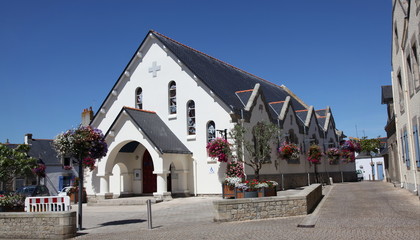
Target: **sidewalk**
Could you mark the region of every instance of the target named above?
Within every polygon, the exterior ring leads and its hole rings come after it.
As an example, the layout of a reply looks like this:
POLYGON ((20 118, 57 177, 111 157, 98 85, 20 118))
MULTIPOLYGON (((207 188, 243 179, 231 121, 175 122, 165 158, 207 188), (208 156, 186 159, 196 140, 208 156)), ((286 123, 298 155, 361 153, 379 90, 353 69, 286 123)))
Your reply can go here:
POLYGON ((394 188, 391 184, 380 182, 366 182, 335 184, 331 190, 329 196, 314 214, 318 214, 315 228, 300 228, 296 227, 308 216, 290 217, 264 220, 224 223, 214 223, 212 201, 219 198, 202 197, 180 198, 165 202, 152 205, 153 219, 153 230, 148 230, 146 205, 130 206, 122 206, 84 207, 83 229, 75 239, 217 239, 353 239, 416 239, 420 234, 420 202, 417 197, 402 189, 394 188))

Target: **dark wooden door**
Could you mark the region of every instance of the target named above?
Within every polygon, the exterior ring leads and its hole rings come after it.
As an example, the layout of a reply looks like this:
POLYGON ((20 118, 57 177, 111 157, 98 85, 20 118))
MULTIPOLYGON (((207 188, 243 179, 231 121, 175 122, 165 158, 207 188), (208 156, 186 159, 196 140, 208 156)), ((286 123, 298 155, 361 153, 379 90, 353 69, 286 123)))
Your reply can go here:
POLYGON ((153 174, 154 168, 152 159, 149 152, 146 150, 143 156, 143 163, 142 167, 143 171, 143 193, 152 193, 157 191, 157 179, 156 174, 153 174))

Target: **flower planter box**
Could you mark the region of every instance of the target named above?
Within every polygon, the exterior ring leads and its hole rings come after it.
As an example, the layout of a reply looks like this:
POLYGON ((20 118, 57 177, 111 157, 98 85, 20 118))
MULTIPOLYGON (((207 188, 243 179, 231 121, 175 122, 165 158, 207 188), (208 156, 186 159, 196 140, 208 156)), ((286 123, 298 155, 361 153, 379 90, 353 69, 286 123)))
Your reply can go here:
POLYGON ((259 191, 244 191, 238 190, 236 196, 237 199, 244 198, 257 198, 259 197, 258 192, 259 191))
POLYGON ((24 206, 13 207, 5 206, 1 206, 0 208, 0 212, 24 212, 24 206))
POLYGON ((266 188, 261 188, 258 192, 258 197, 266 197, 277 196, 277 191, 276 186, 272 187, 266 188))
POLYGON ((227 185, 228 184, 223 184, 222 187, 223 193, 222 191, 223 197, 224 198, 237 198, 237 189, 235 187, 227 185))

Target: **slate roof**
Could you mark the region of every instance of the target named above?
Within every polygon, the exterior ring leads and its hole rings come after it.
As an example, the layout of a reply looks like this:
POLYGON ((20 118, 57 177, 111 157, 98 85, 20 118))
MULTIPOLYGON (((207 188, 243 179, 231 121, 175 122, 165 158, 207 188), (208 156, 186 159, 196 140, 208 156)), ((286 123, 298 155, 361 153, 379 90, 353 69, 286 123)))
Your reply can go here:
MULTIPOLYGON (((28 144, 30 147, 28 154, 31 157, 42 160, 42 162, 48 166, 49 165, 61 165, 61 161, 52 145, 53 140, 49 139, 30 139, 28 144)), ((22 144, 3 144, 6 146, 10 148, 17 148, 17 147, 22 144)))
POLYGON ((317 120, 320 127, 325 130, 324 128, 325 124, 326 118, 325 116, 319 116, 321 117, 317 117, 317 120))
MULTIPOLYGON (((143 133, 153 144, 161 153, 191 154, 191 152, 176 136, 155 112, 148 111, 126 107, 124 107, 121 111, 119 115, 124 111, 129 115, 136 125, 140 128, 143 133)), ((115 122, 110 128, 111 130, 115 122)), ((106 134, 109 134, 109 129, 108 131, 106 134)))
POLYGON ((296 110, 295 112, 298 117, 298 119, 299 119, 303 122, 301 123, 305 123, 307 117, 308 111, 309 110, 304 109, 306 110, 296 110))
MULTIPOLYGON (((240 110, 244 108, 243 99, 235 94, 236 92, 248 89, 253 89, 258 82, 267 102, 272 102, 285 100, 286 97, 290 95, 281 87, 226 63, 180 43, 161 34, 154 31, 150 32, 169 49, 184 64, 212 91, 227 105, 236 113, 239 114, 240 110)), ((292 96, 291 97, 291 101, 295 110, 305 109, 306 108, 292 96)), ((277 118, 277 116, 272 116, 273 118, 277 118)))
POLYGON ((279 115, 281 111, 281 109, 282 109, 285 102, 286 101, 279 101, 275 102, 270 102, 269 105, 276 114, 279 115))
POLYGON ((28 153, 28 155, 34 158, 42 160, 44 164, 49 165, 61 165, 61 161, 59 157, 53 146, 52 147, 53 140, 49 139, 31 139, 29 143, 30 147, 30 149, 28 153))

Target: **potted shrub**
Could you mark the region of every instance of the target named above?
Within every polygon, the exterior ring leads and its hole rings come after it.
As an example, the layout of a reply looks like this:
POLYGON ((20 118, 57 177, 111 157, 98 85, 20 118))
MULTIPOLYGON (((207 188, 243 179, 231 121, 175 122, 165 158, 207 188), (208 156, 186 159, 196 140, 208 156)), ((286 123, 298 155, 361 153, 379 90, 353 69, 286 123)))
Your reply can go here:
POLYGON ((239 198, 253 198, 258 197, 258 189, 260 188, 258 180, 254 179, 252 180, 248 180, 242 183, 237 184, 237 189, 240 191, 237 193, 238 197, 239 198))
POLYGON ((235 198, 236 196, 236 184, 241 183, 244 177, 244 172, 243 168, 242 163, 238 162, 230 162, 227 164, 226 171, 226 177, 222 185, 223 193, 222 191, 223 197, 224 198, 235 198))

